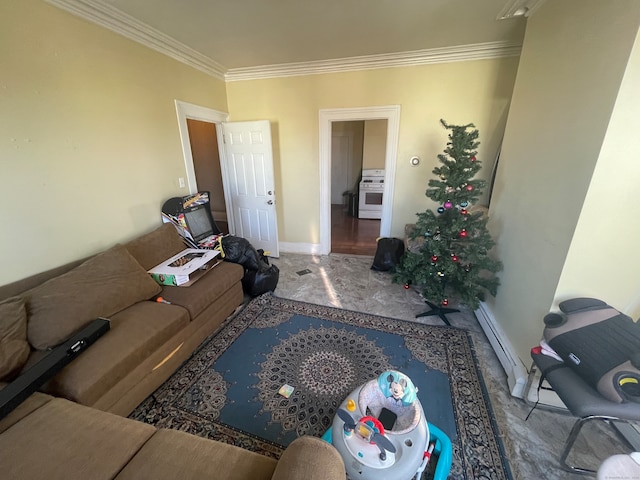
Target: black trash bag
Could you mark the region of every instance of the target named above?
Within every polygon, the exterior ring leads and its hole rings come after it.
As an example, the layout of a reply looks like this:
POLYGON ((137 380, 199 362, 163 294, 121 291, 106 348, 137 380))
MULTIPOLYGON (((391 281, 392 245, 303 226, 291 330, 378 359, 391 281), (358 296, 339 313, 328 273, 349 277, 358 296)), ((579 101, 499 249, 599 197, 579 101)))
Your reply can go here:
POLYGON ((269 260, 267 256, 265 254, 263 249, 258 249, 257 252, 260 256, 261 260, 268 265, 269 265, 269 260))
POLYGON ((237 263, 249 270, 257 270, 261 268, 263 255, 259 254, 257 250, 253 247, 249 241, 241 237, 227 235, 222 238, 222 249, 224 253, 224 259, 233 263, 237 263))
POLYGON ((377 271, 389 271, 394 269, 399 264, 400 260, 404 253, 404 244, 402 240, 397 238, 380 238, 377 243, 377 248, 371 269, 377 271))
POLYGON ((249 241, 241 237, 227 235, 222 238, 222 249, 224 253, 224 260, 234 263, 238 263, 244 267, 244 275, 242 279, 243 291, 250 296, 255 297, 267 292, 275 290, 279 279, 279 270, 277 266, 273 265, 269 265, 268 257, 264 254, 264 249, 256 250, 249 241))
POLYGON ((279 268, 275 265, 263 264, 262 268, 255 270, 246 270, 242 280, 243 291, 252 297, 258 296, 270 291, 274 291, 278 283, 279 277, 279 268))

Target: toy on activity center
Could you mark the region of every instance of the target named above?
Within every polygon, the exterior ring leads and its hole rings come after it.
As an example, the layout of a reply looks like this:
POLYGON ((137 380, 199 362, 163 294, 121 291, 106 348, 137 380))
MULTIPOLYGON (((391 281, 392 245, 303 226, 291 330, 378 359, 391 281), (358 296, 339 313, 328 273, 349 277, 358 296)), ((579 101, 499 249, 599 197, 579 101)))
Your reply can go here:
POLYGON ((333 444, 343 458, 349 479, 376 480, 419 480, 432 454, 438 457, 433 480, 444 480, 449 475, 452 459, 452 447, 449 439, 437 426, 427 423, 422 406, 417 396, 417 390, 411 379, 401 372, 389 370, 357 388, 341 403, 332 425, 322 438, 333 444))
POLYGON ((549 313, 544 318, 545 327, 543 333, 544 339, 551 349, 584 380, 598 390, 602 396, 617 403, 630 402, 640 403, 640 325, 624 314, 600 300, 593 298, 576 298, 559 303, 560 313, 549 313))

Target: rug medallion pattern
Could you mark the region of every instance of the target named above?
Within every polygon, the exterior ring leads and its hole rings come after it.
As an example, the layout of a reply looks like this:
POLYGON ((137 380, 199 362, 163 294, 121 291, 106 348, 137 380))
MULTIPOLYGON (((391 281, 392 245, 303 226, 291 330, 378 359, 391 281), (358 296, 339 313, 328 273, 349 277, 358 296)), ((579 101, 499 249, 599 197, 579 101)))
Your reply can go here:
POLYGON ((174 375, 132 413, 131 417, 161 428, 172 428, 232 444, 276 458, 293 439, 302 435, 321 436, 331 424, 340 403, 355 388, 388 369, 404 371, 419 388, 418 394, 428 420, 441 428, 453 440, 454 456, 450 479, 510 479, 511 475, 476 360, 470 335, 462 329, 426 325, 283 299, 267 294, 253 300, 212 335, 174 375), (289 399, 277 393, 285 383, 295 388, 289 399))

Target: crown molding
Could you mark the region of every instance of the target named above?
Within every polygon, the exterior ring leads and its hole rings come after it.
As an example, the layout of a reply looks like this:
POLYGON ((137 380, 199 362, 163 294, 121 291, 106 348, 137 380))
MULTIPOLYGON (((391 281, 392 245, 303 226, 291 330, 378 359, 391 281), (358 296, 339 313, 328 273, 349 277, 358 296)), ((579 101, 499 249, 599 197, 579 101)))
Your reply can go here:
POLYGON ((219 79, 224 81, 224 74, 227 69, 208 57, 161 32, 115 8, 95 0, 45 0, 46 2, 87 20, 109 29, 134 41, 219 79))
POLYGON ((247 80, 321 74, 387 68, 412 66, 463 61, 488 59, 520 55, 521 45, 505 42, 489 42, 483 43, 385 54, 351 57, 338 59, 271 65, 231 69, 224 75, 227 82, 247 80))
POLYGON ((115 8, 98 0, 44 0, 48 3, 124 36, 136 42, 221 80, 229 82, 237 81, 331 73, 432 64, 515 56, 520 55, 521 45, 507 42, 491 42, 377 55, 360 56, 326 60, 229 69, 184 44, 115 8))

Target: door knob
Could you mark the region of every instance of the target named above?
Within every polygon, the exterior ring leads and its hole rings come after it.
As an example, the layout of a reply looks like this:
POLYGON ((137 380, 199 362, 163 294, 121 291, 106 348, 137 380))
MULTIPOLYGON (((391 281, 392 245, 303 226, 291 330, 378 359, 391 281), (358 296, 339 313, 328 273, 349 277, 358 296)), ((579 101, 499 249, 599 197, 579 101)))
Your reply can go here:
POLYGON ((267 194, 269 195, 273 195, 273 192, 272 191, 268 191, 267 194))
POLYGON ((272 205, 273 203, 272 199, 271 201, 270 199, 267 203, 267 204, 272 205))

